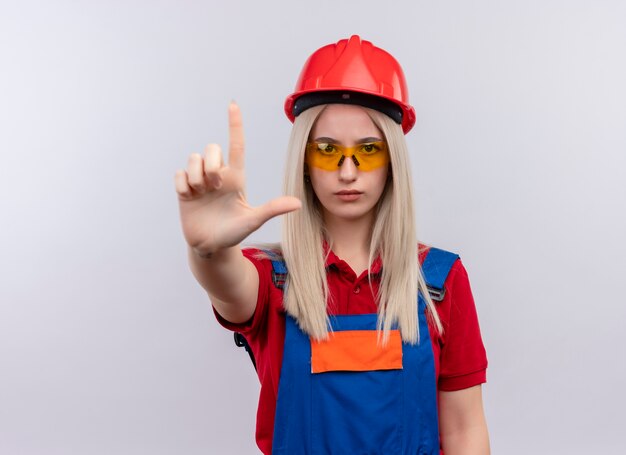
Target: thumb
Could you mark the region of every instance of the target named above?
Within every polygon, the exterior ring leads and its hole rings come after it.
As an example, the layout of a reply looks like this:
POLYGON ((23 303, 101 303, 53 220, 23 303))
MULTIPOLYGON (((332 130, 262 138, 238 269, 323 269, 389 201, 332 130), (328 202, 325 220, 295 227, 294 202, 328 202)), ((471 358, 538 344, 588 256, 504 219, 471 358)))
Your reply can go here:
POLYGON ((283 196, 272 200, 257 208, 257 214, 262 224, 272 218, 301 208, 302 204, 298 198, 290 196, 283 196))

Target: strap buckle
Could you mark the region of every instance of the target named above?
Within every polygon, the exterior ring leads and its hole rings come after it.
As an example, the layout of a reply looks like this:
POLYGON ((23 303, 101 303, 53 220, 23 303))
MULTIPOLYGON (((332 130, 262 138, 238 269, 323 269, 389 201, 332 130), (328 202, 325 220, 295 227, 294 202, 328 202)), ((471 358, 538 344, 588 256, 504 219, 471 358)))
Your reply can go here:
POLYGON ((284 287, 287 275, 286 273, 277 273, 276 271, 272 270, 272 280, 275 287, 282 290, 284 287))
POLYGON ((440 289, 441 288, 437 288, 430 286, 426 285, 430 296, 433 301, 437 301, 438 302, 443 301, 445 297, 446 291, 445 287, 440 289))

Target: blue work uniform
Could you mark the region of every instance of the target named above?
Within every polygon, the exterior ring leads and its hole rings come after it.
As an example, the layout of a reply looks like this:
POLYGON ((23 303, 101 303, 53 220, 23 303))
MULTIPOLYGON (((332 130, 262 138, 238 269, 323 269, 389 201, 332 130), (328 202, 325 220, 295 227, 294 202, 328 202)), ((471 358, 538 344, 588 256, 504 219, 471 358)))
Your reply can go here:
MULTIPOLYGON (((425 300, 420 292, 417 298, 420 340, 414 345, 402 342, 398 348, 402 363, 392 369, 362 371, 351 371, 337 368, 319 373, 312 372, 312 342, 307 334, 302 331, 292 317, 287 315, 283 358, 277 397, 272 453, 277 455, 376 454, 407 454, 434 455, 440 452, 435 364, 427 320, 425 300)), ((421 267, 432 297, 445 293, 444 282, 458 255, 431 247, 421 267)), ((377 314, 330 316, 332 334, 347 331, 376 332, 377 314)), ((283 261, 272 261, 274 276, 285 276, 287 272, 283 261)))

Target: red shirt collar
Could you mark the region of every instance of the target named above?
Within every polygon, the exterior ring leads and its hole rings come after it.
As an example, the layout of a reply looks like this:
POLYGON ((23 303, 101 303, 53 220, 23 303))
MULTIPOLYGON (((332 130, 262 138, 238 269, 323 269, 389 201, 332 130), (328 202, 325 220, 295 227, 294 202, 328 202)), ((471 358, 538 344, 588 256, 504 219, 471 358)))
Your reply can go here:
MULTIPOLYGON (((330 249, 327 241, 323 239, 323 251, 326 257, 325 267, 327 268, 333 266, 333 265, 339 268, 339 269, 350 268, 346 262, 340 258, 330 249)), ((370 275, 375 275, 381 273, 382 265, 382 261, 379 254, 377 255, 374 260, 371 266, 370 271, 370 275)))

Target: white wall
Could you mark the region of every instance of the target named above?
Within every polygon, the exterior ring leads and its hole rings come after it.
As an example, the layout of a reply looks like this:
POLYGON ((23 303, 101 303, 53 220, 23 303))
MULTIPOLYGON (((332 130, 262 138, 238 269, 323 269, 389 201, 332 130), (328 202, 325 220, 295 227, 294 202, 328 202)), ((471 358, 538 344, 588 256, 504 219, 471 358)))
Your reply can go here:
MULTIPOLYGON (((0 201, 0 454, 166 454, 255 453, 254 425, 258 383, 246 355, 214 320, 208 301, 188 269, 173 183, 173 173, 210 140, 227 144, 226 107, 232 97, 241 105, 246 126, 249 199, 256 205, 280 193, 283 155, 290 126, 281 109, 306 57, 320 46, 357 33, 393 53, 403 63, 419 119, 410 136, 422 240, 460 253, 470 273, 489 359, 488 382, 483 388, 493 454, 576 454, 624 452, 625 301, 624 294, 626 207, 626 3, 619 1, 526 1, 286 2, 271 0, 262 2, 218 1, 44 2, 3 2, 0 11, 0 201)), ((271 222, 252 237, 254 241, 278 240, 279 222, 271 222)))

